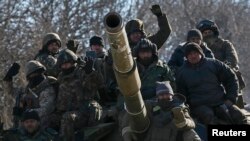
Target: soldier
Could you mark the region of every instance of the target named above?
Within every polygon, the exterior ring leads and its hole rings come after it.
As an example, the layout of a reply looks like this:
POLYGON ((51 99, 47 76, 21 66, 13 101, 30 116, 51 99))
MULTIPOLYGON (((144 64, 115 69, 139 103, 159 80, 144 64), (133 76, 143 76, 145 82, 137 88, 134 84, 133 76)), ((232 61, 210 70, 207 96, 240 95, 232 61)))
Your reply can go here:
POLYGON ((93 61, 89 58, 85 58, 85 62, 80 64, 77 63, 78 59, 76 55, 71 51, 67 49, 61 51, 58 57, 57 66, 62 70, 58 77, 59 87, 56 106, 56 111, 53 115, 52 120, 52 124, 51 122, 52 127, 56 127, 58 129, 61 125, 60 132, 60 136, 64 139, 68 141, 74 140, 74 132, 84 127, 94 125, 100 120, 102 108, 94 99, 97 93, 97 90, 104 84, 101 84, 102 81, 97 72, 93 68, 93 61))
POLYGON ((90 38, 89 42, 91 50, 96 52, 97 58, 106 58, 104 57, 108 55, 106 49, 104 47, 104 42, 102 37, 98 36, 94 36, 90 38))
POLYGON ((156 81, 167 81, 165 80, 171 81, 171 84, 174 85, 174 81, 175 81, 172 73, 167 65, 158 58, 156 45, 151 42, 150 40, 146 39, 141 39, 134 49, 135 57, 137 57, 136 61, 142 85, 141 88, 141 92, 144 100, 149 99, 155 98, 156 95, 155 92, 156 85, 155 84, 156 81))
POLYGON ((41 127, 40 118, 37 112, 36 111, 28 110, 23 113, 22 120, 22 126, 18 129, 12 129, 6 132, 3 139, 5 141, 55 141, 57 137, 57 132, 52 129, 46 128, 48 129, 42 129, 41 127))
MULTIPOLYGON (((219 37, 219 31, 218 27, 215 22, 208 20, 201 20, 197 25, 197 29, 199 29, 202 33, 204 40, 207 44, 210 49, 211 49, 215 56, 215 58, 223 62, 228 65, 233 69, 237 76, 239 81, 240 91, 245 87, 245 83, 240 71, 239 70, 238 62, 239 62, 237 53, 235 49, 233 44, 230 41, 222 39, 223 38, 219 37)), ((242 93, 238 98, 237 105, 244 109, 242 93)))
POLYGON ((186 45, 185 55, 187 60, 177 73, 176 82, 177 80, 177 91, 187 97, 187 102, 191 108, 191 113, 200 121, 205 124, 217 124, 218 122, 217 118, 221 119, 227 123, 236 124, 242 124, 247 122, 246 117, 241 111, 235 104, 238 93, 238 85, 237 78, 234 72, 225 64, 218 60, 207 58, 204 55, 202 50, 198 44, 194 43, 190 43, 186 45))
POLYGON ((178 46, 174 51, 174 52, 171 57, 168 63, 169 67, 174 70, 177 71, 179 67, 181 67, 183 65, 185 58, 185 45, 190 42, 194 42, 198 44, 199 44, 203 51, 206 57, 210 58, 214 58, 214 56, 212 52, 207 46, 205 42, 203 42, 202 37, 202 35, 200 31, 196 29, 192 29, 188 31, 187 36, 186 42, 183 43, 178 46))
POLYGON ((143 21, 142 21, 139 19, 130 20, 126 25, 125 29, 127 34, 130 47, 132 50, 133 51, 134 46, 136 46, 138 42, 139 42, 141 38, 146 38, 150 40, 153 43, 157 45, 157 49, 161 48, 169 36, 171 32, 171 28, 166 15, 162 13, 161 9, 159 5, 153 5, 151 9, 152 13, 157 17, 158 22, 159 30, 156 34, 152 35, 147 35, 145 32, 143 21))
POLYGON ((55 65, 56 65, 57 60, 57 56, 59 52, 59 48, 61 47, 61 40, 58 34, 54 33, 47 33, 43 39, 42 46, 42 48, 36 56, 35 59, 36 60, 43 64, 46 68, 46 73, 48 76, 52 76, 57 77, 57 76, 59 72, 55 65))
MULTIPOLYGON (((172 89, 168 81, 162 82, 156 82, 156 88, 157 102, 146 102, 146 106, 148 115, 150 120, 150 125, 147 130, 142 133, 136 133, 131 130, 130 126, 125 126, 122 130, 122 134, 124 141, 163 141, 167 140, 172 141, 200 141, 200 138, 194 130, 195 124, 192 118, 190 117, 188 108, 185 105, 185 97, 180 94, 174 94, 172 89)), ((128 120, 125 116, 124 124, 128 120)))
MULTIPOLYGON (((49 76, 47 76, 43 73, 47 70, 46 69, 40 62, 34 60, 30 60, 26 65, 25 69, 26 79, 28 80, 28 84, 25 89, 23 93, 18 93, 21 94, 19 101, 16 101, 16 103, 20 103, 18 106, 18 104, 13 108, 13 112, 14 116, 20 117, 20 116, 24 110, 28 109, 32 109, 38 112, 39 115, 41 119, 41 124, 43 128, 47 127, 50 114, 54 111, 55 107, 55 104, 56 92, 53 85, 56 84, 56 78, 49 76)), ((8 84, 6 88, 7 93, 12 91, 7 89, 13 89, 12 82, 12 76, 6 76, 11 78, 6 81, 8 84)))
POLYGON ((215 58, 227 64, 233 68, 239 67, 238 66, 238 56, 236 51, 233 45, 230 41, 222 39, 223 38, 219 37, 219 30, 217 26, 213 21, 207 20, 201 20, 197 25, 197 30, 198 28, 201 32, 203 36, 204 41, 205 41, 214 54, 215 58))

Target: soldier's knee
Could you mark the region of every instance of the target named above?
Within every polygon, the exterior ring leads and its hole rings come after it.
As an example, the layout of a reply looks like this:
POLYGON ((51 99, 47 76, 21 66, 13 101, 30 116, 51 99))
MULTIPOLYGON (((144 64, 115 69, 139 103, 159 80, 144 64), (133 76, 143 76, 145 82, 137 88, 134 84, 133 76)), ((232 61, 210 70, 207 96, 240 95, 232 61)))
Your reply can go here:
POLYGON ((196 108, 195 108, 193 112, 196 117, 202 122, 206 124, 208 124, 213 123, 215 116, 213 109, 207 106, 200 106, 196 108))

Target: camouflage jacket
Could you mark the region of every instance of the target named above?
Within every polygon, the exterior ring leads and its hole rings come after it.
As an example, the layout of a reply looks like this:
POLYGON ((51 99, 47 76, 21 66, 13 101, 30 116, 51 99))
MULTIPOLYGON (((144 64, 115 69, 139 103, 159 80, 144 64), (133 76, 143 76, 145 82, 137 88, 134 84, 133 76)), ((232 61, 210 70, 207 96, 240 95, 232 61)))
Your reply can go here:
POLYGON ((35 58, 35 60, 39 61, 42 64, 46 67, 46 75, 51 76, 57 77, 59 73, 59 70, 56 65, 57 61, 57 55, 54 55, 54 56, 47 53, 39 53, 35 58))
POLYGON ((27 86, 24 90, 20 90, 17 92, 13 92, 13 88, 12 81, 8 82, 6 82, 5 87, 5 89, 6 93, 10 93, 8 95, 18 94, 22 94, 20 100, 20 105, 16 105, 22 107, 25 109, 33 109, 37 111, 41 119, 41 120, 43 127, 46 127, 46 124, 45 124, 48 120, 50 114, 54 111, 55 107, 55 104, 56 94, 55 90, 51 84, 51 80, 56 81, 56 79, 52 77, 46 77, 46 79, 42 81, 42 82, 32 89, 27 86))
POLYGON ((33 135, 32 136, 27 134, 24 130, 25 129, 21 128, 19 129, 15 129, 9 130, 4 133, 4 137, 3 140, 6 141, 55 141, 57 137, 57 132, 52 129, 47 129, 43 130, 41 129, 36 133, 33 135))
POLYGON ((234 68, 238 67, 238 56, 236 51, 233 45, 230 41, 222 39, 223 38, 218 38, 212 45, 208 46, 212 51, 214 54, 215 58, 227 64, 232 68, 234 68))
POLYGON ((58 77, 59 86, 59 90, 57 100, 56 109, 60 112, 72 111, 77 110, 81 110, 81 107, 84 107, 85 101, 88 101, 93 99, 97 96, 98 92, 98 88, 103 87, 103 82, 102 78, 98 72, 96 71, 91 72, 90 74, 86 74, 82 67, 77 66, 73 72, 67 75, 62 74, 61 72, 58 77))
POLYGON ((53 83, 50 81, 56 81, 56 79, 52 77, 48 76, 48 77, 35 87, 33 88, 32 89, 27 86, 24 94, 21 100, 24 108, 27 109, 33 109, 37 111, 41 119, 41 124, 44 126, 42 127, 47 127, 47 123, 49 119, 49 117, 54 110, 55 108, 56 97, 56 93, 54 88, 51 83, 53 83))
POLYGON ((144 100, 145 99, 150 99, 155 97, 156 95, 155 91, 156 87, 156 81, 170 81, 173 88, 175 87, 174 84, 175 79, 171 71, 167 65, 167 64, 157 59, 147 68, 145 68, 137 59, 137 65, 139 73, 141 80, 141 92, 144 100))

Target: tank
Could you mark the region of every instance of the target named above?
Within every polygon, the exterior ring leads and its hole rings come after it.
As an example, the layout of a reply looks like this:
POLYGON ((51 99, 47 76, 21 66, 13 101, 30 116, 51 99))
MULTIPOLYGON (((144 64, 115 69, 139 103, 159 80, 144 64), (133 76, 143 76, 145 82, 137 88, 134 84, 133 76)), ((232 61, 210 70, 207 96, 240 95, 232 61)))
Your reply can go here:
POLYGON ((149 117, 148 119, 146 108, 140 91, 141 83, 139 75, 135 61, 132 56, 132 53, 128 41, 126 31, 125 33, 124 23, 121 17, 118 13, 114 12, 110 12, 105 16, 104 20, 104 24, 108 38, 111 50, 113 61, 113 67, 115 74, 116 79, 120 90, 124 97, 125 104, 124 105, 125 109, 129 116, 130 120, 130 126, 133 131, 137 133, 141 133, 145 132, 148 128, 150 124, 149 117))

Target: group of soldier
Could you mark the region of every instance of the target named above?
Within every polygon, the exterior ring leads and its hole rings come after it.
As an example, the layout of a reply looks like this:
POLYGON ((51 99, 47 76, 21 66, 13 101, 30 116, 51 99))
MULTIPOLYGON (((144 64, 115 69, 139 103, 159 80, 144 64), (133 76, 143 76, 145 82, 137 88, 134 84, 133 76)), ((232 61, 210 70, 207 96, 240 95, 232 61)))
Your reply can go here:
MULTIPOLYGON (((157 17, 159 28, 158 32, 150 36, 145 32, 143 22, 138 19, 132 20, 127 23, 125 28, 133 57, 136 63, 141 81, 141 92, 143 100, 145 101, 150 121, 150 126, 140 134, 130 129, 129 117, 124 109, 124 100, 116 81, 113 69, 113 60, 110 51, 106 51, 103 38, 99 36, 94 36, 89 40, 90 48, 95 54, 95 56, 80 56, 76 55, 77 49, 79 45, 77 41, 73 40, 69 40, 66 45, 66 49, 61 50, 62 44, 61 40, 58 34, 54 33, 49 33, 44 36, 42 47, 34 59, 28 62, 25 67, 25 73, 28 84, 18 95, 20 98, 13 110, 15 127, 4 134, 4 140, 9 141, 44 140, 48 141, 53 140, 60 140, 73 141, 83 137, 80 135, 76 136, 77 132, 86 127, 94 126, 107 121, 111 119, 119 124, 120 136, 126 141, 139 141, 144 140, 148 141, 179 140, 201 140, 195 131, 195 121, 205 124, 247 124, 246 116, 242 112, 240 108, 236 106, 238 95, 243 87, 241 75, 238 75, 238 59, 237 54, 232 43, 227 40, 222 39, 219 35, 219 30, 216 24, 212 21, 208 20, 204 20, 198 23, 196 29, 188 30, 186 42, 179 45, 175 50, 171 57, 170 61, 166 63, 158 58, 158 51, 168 38, 171 32, 171 28, 166 15, 162 13, 159 5, 153 5, 151 9, 152 13, 157 17)), ((4 77, 5 87, 5 92, 14 96, 13 77, 18 73, 20 66, 15 62, 4 77)))

